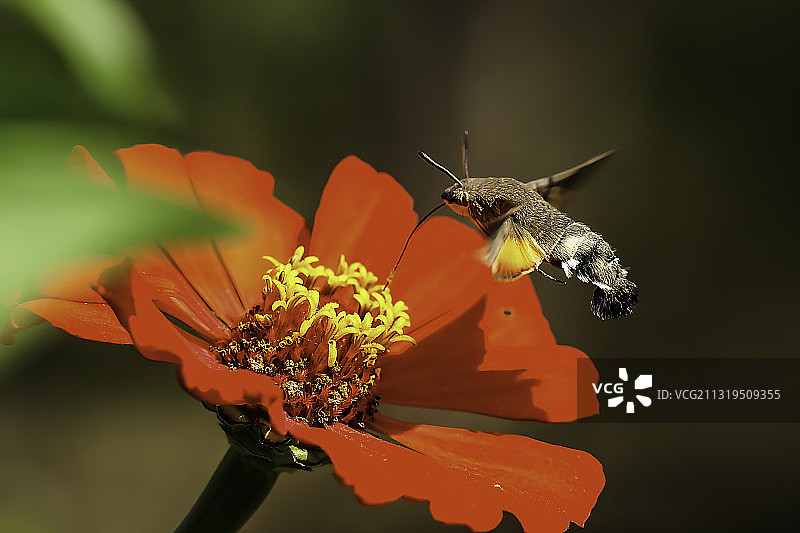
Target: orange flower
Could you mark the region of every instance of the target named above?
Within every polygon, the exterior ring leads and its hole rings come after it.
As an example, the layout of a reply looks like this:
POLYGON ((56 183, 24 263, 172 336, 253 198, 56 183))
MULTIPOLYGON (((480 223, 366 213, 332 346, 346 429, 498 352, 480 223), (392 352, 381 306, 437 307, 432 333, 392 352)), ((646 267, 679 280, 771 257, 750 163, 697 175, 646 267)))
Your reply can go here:
MULTIPOLYGON (((601 466, 591 455, 524 437, 400 422, 377 413, 378 402, 459 410, 520 420, 567 421, 596 412, 580 412, 577 403, 577 360, 587 358, 581 351, 556 344, 528 278, 509 284, 493 282, 487 269, 472 258, 484 240, 478 233, 450 218, 434 217, 417 231, 389 289, 382 285, 417 218, 409 194, 392 178, 351 155, 335 168, 323 192, 311 234, 303 218, 273 196, 273 177, 238 158, 209 153, 185 155, 158 145, 143 145, 118 151, 130 185, 250 223, 251 233, 244 239, 224 238, 187 243, 163 243, 120 264, 120 258, 100 258, 45 285, 41 298, 18 305, 2 337, 9 343, 17 330, 44 320, 78 337, 112 343, 132 343, 145 358, 174 363, 182 386, 197 399, 212 405, 242 405, 266 410, 273 431, 323 449, 332 460, 337 477, 366 504, 380 504, 400 498, 429 501, 434 519, 484 532, 499 524, 504 510, 513 513, 527 530, 562 532, 572 523, 584 524, 605 482, 601 466), (363 426, 380 431, 401 445, 374 437, 363 426)), ((93 179, 111 181, 80 146, 72 157, 93 179)))

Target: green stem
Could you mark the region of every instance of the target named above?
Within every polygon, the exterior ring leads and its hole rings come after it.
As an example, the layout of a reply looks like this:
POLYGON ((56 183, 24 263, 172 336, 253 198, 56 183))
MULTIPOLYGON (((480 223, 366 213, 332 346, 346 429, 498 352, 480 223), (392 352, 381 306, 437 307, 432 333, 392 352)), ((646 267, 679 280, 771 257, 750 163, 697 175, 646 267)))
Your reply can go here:
POLYGON ((175 533, 235 533, 242 527, 261 504, 273 486, 279 474, 276 470, 257 466, 250 462, 234 448, 229 448, 210 480, 192 508, 175 531, 175 533))

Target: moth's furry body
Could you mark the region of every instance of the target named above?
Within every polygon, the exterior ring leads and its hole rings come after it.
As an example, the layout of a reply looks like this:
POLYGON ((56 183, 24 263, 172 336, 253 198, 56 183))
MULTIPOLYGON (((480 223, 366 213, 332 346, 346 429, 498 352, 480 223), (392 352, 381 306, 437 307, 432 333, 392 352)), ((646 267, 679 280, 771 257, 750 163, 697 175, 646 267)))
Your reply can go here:
MULTIPOLYGON (((597 286, 592 299, 591 308, 594 314, 602 319, 615 318, 631 313, 638 300, 638 288, 627 279, 627 271, 623 268, 610 245, 597 233, 584 224, 573 220, 548 202, 542 194, 547 195, 553 184, 553 177, 525 183, 506 177, 483 178, 467 178, 445 190, 442 197, 453 210, 470 218, 491 240, 486 250, 485 260, 498 280, 512 280, 538 269, 541 263, 545 262, 562 269, 568 278, 574 275, 580 280, 597 286)), ((581 170, 598 159, 575 168, 581 170)), ((574 169, 565 172, 578 172, 574 169)))

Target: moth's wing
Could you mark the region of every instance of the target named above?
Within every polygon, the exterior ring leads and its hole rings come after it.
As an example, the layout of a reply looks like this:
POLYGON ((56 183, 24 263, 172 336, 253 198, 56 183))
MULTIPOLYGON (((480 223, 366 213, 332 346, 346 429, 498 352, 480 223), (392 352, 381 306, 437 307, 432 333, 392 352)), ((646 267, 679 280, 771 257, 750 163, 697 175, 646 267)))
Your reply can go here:
POLYGON ((503 281, 513 280, 538 268, 546 256, 542 248, 533 238, 528 231, 523 228, 510 217, 507 217, 491 236, 485 251, 484 261, 490 266, 493 275, 496 280, 503 281))
POLYGON ((486 220, 484 220, 484 216, 482 211, 478 205, 474 202, 470 202, 467 206, 467 210, 468 216, 480 229, 485 235, 489 235, 490 231, 489 226, 489 222, 486 220))
POLYGON ((591 173, 591 171, 597 168, 601 162, 605 160, 615 152, 611 150, 595 157, 581 164, 569 169, 550 176, 537 179, 526 183, 527 187, 538 193, 549 203, 555 207, 560 209, 564 202, 565 196, 568 191, 581 185, 591 173))
POLYGON ((491 236, 503 222, 520 209, 521 205, 506 210, 499 216, 495 217, 492 213, 488 213, 481 209, 477 203, 471 202, 467 207, 467 212, 469 217, 481 230, 486 236, 491 236))

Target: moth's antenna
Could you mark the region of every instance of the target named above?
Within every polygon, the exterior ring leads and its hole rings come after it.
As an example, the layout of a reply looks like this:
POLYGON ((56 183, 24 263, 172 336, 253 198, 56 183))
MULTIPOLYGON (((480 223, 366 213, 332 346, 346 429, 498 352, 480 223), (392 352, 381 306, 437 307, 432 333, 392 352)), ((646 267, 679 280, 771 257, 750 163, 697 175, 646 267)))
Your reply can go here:
POLYGON ((465 130, 464 133, 462 145, 462 158, 463 176, 465 180, 469 177, 468 170, 468 150, 469 146, 468 139, 469 134, 468 130, 465 130))
POLYGON ((395 265, 388 276, 385 285, 387 289, 392 280, 396 270, 407 248, 412 236, 421 225, 431 216, 438 210, 446 205, 446 203, 442 203, 434 208, 423 217, 417 224, 413 229, 408 238, 395 265))
POLYGON ((419 150, 418 155, 430 165, 451 177, 453 180, 463 187, 463 184, 460 179, 442 165, 438 163, 425 153, 419 150))

